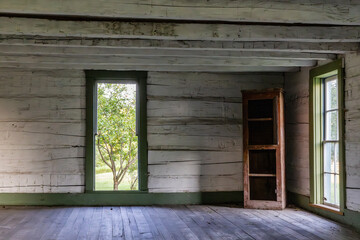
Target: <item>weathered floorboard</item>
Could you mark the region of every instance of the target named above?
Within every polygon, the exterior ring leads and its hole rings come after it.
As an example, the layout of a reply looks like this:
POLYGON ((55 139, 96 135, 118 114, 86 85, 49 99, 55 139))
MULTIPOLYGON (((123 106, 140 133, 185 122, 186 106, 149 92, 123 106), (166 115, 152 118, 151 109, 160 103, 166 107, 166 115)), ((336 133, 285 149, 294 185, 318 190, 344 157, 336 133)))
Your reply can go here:
POLYGON ((25 207, 15 208, 0 208, 0 240, 14 239, 18 240, 33 239, 139 239, 202 239, 260 239, 264 240, 273 239, 310 239, 325 239, 352 240, 359 239, 360 235, 352 228, 298 209, 286 209, 281 211, 251 210, 237 207, 219 206, 177 205, 179 206, 136 207, 43 207, 29 208, 25 207))

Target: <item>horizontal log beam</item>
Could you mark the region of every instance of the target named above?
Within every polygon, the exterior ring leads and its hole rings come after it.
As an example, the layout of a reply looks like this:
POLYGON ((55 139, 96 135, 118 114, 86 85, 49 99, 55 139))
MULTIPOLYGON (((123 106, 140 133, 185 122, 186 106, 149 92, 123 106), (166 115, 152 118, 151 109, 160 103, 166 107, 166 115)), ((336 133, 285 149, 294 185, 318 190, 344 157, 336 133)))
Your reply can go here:
POLYGON ((295 72, 299 71, 300 67, 288 67, 266 66, 242 66, 220 65, 198 65, 194 64, 186 65, 176 65, 172 64, 164 65, 149 65, 129 64, 125 65, 106 63, 108 64, 84 63, 70 63, 72 64, 55 62, 47 63, 36 63, 28 62, 28 63, 0 61, 0 66, 5 69, 20 68, 23 69, 40 69, 38 70, 56 69, 97 70, 106 70, 129 71, 155 71, 178 72, 247 72, 295 72))
POLYGON ((77 21, 55 20, 28 18, 18 18, 0 17, 0 34, 41 36, 90 37, 124 39, 129 38, 171 40, 197 40, 220 41, 289 41, 312 42, 360 42, 360 26, 325 27, 323 26, 289 26, 255 25, 223 24, 174 23, 156 22, 132 22, 110 21, 77 21))
POLYGON ((356 1, 344 0, 320 1, 306 0, 281 1, 277 0, 264 1, 260 0, 248 0, 240 1, 226 0, 218 1, 198 0, 196 1, 184 0, 173 1, 169 0, 131 0, 124 1, 110 0, 105 1, 91 0, 62 0, 60 4, 57 0, 2 0, 0 3, 0 14, 32 14, 62 16, 122 18, 133 19, 155 19, 215 21, 256 22, 288 23, 327 24, 352 25, 360 25, 360 4, 356 1))
POLYGON ((198 57, 217 58, 221 57, 232 58, 250 58, 271 59, 316 60, 322 60, 335 59, 337 55, 333 54, 312 53, 288 52, 274 52, 252 51, 237 51, 233 50, 211 49, 192 49, 160 48, 138 47, 115 47, 93 46, 68 46, 33 44, 27 44, 23 45, 19 44, 0 44, 0 54, 40 54, 49 56, 59 56, 63 55, 72 56, 80 55, 85 56, 121 56, 125 57, 130 56, 140 56, 185 57, 198 57))
POLYGON ((184 57, 178 56, 179 57, 167 56, 123 56, 81 55, 68 55, 64 54, 60 55, 46 54, 8 54, 0 53, 0 62, 4 63, 8 62, 13 63, 32 63, 39 64, 56 63, 69 65, 70 64, 89 64, 102 65, 104 66, 108 64, 121 66, 126 65, 147 65, 151 66, 166 65, 205 65, 212 66, 210 65, 219 66, 247 66, 260 67, 264 66, 269 67, 307 67, 316 65, 316 61, 312 60, 271 59, 249 58, 235 58, 221 57, 213 58, 197 56, 184 57))
POLYGON ((343 54, 347 52, 355 52, 359 50, 359 43, 340 43, 324 42, 320 43, 300 42, 288 42, 266 41, 246 41, 242 42, 220 41, 201 41, 167 40, 133 39, 110 39, 96 38, 74 37, 49 37, 17 35, 0 35, 0 43, 5 44, 32 44, 53 45, 76 46, 90 46, 113 47, 119 47, 126 48, 131 47, 138 48, 142 47, 157 48, 163 48, 180 49, 184 50, 189 49, 201 49, 241 51, 256 51, 279 52, 293 52, 316 53, 324 53, 343 54))

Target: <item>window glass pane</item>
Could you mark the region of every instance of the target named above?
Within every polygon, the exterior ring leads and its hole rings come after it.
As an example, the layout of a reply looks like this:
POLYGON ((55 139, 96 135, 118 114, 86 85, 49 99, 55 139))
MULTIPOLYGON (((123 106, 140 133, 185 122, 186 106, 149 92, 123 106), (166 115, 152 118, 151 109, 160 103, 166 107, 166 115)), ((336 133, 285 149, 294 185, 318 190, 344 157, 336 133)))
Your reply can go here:
POLYGON ((339 175, 335 175, 334 180, 335 178, 334 189, 335 189, 334 192, 334 204, 338 206, 340 205, 339 202, 339 197, 340 193, 339 186, 339 175))
POLYGON ((339 143, 324 143, 324 176, 323 174, 324 180, 324 203, 328 203, 334 205, 339 205, 339 174, 338 176, 339 170, 339 143))
POLYGON ((326 93, 326 110, 337 109, 338 107, 338 100, 337 79, 332 79, 334 80, 329 80, 325 81, 326 87, 325 85, 326 93))
POLYGON ((339 161, 339 143, 334 143, 334 151, 335 157, 334 155, 335 161, 335 167, 334 172, 338 174, 340 173, 339 164, 340 164, 339 161))
POLYGON ((331 112, 327 112, 325 118, 325 128, 326 132, 325 137, 326 140, 338 140, 338 113, 337 111, 333 111, 331 112))
POLYGON ((136 135, 136 84, 119 84, 99 83, 97 87, 97 135, 95 141, 96 154, 95 155, 95 190, 138 190, 138 139, 136 135))
POLYGON ((333 174, 330 174, 324 173, 324 203, 329 203, 333 202, 332 199, 332 198, 333 192, 332 194, 333 189, 332 178, 333 174))
POLYGON ((329 143, 329 142, 324 144, 324 172, 333 173, 339 173, 339 158, 338 143, 329 143))
POLYGON ((324 203, 327 203, 333 205, 339 205, 339 175, 337 174, 329 174, 325 173, 324 176, 324 203))

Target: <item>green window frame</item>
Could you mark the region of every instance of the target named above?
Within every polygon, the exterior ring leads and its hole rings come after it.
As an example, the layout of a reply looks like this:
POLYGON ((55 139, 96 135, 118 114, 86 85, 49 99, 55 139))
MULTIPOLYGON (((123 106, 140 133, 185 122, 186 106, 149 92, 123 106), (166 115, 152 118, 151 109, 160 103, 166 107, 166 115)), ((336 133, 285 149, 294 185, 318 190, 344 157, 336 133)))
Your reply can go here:
POLYGON ((310 70, 310 83, 309 87, 310 93, 310 143, 310 204, 314 206, 320 206, 324 208, 342 213, 344 209, 345 187, 344 168, 345 164, 344 151, 344 142, 343 138, 344 134, 344 111, 343 66, 342 58, 338 60, 310 70), (324 98, 325 94, 325 83, 327 79, 335 76, 337 77, 338 97, 338 105, 336 110, 338 111, 338 140, 336 141, 339 145, 339 207, 332 206, 324 202, 324 181, 323 177, 324 171, 324 146, 328 140, 325 137, 325 121, 324 116, 327 111, 324 106, 325 102, 324 98))
POLYGON ((116 194, 131 193, 140 193, 148 191, 148 182, 147 137, 147 113, 146 109, 147 105, 146 92, 146 86, 147 72, 121 71, 102 71, 91 70, 85 71, 86 77, 86 151, 85 174, 85 193, 112 193, 116 194), (138 177, 139 189, 137 190, 121 191, 95 191, 95 139, 96 133, 97 103, 97 82, 116 83, 122 82, 125 83, 137 83, 137 102, 136 123, 138 134, 138 177))

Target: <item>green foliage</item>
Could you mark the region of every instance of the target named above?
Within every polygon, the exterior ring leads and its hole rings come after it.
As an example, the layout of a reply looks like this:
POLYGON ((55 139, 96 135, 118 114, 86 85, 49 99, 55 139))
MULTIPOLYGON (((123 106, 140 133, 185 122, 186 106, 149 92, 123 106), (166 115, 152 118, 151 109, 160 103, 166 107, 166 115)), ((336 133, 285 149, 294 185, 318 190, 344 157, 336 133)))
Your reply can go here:
POLYGON ((111 169, 103 162, 98 160, 95 168, 96 174, 96 175, 104 173, 111 173, 111 169))
POLYGON ((97 126, 96 151, 96 169, 103 169, 106 165, 113 174, 113 182, 114 190, 118 190, 118 185, 125 179, 132 179, 131 185, 137 188, 135 182, 137 182, 137 163, 138 141, 136 134, 136 84, 114 84, 100 83, 97 88, 98 92, 97 126))

